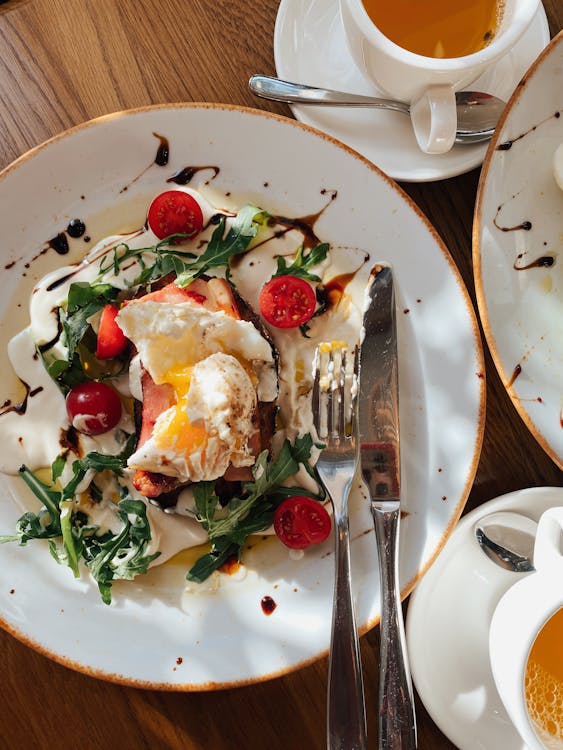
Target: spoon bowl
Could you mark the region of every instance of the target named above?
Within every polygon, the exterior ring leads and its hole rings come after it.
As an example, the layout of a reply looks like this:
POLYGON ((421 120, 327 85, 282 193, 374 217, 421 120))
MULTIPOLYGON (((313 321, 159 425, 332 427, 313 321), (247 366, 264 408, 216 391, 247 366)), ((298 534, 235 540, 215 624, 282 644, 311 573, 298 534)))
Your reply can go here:
POLYGON ((478 520, 474 528, 475 537, 481 549, 491 560, 504 569, 514 572, 533 572, 535 568, 532 561, 537 527, 537 523, 522 514, 508 511, 489 514, 478 520))
MULTIPOLYGON (((256 74, 251 77, 248 84, 251 91, 259 97, 275 101, 305 105, 364 107, 394 110, 410 116, 410 107, 408 103, 395 100, 342 92, 290 82, 275 77, 256 74)), ((505 107, 505 102, 492 95, 481 92, 464 91, 456 93, 457 128, 455 142, 462 144, 473 144, 490 140, 501 114, 505 107)))

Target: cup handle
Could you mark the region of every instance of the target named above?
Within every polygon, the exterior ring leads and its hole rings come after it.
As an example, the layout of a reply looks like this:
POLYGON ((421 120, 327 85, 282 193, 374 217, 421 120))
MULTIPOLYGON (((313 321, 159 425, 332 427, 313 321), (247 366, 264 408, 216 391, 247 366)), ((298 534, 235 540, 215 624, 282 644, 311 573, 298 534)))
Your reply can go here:
POLYGON ((555 507, 545 511, 542 515, 539 521, 534 549, 534 564, 537 570, 548 569, 560 569, 562 576, 563 574, 563 507, 555 507))
POLYGON ((448 152, 454 144, 457 126, 457 118, 455 92, 450 85, 435 85, 427 88, 421 96, 411 104, 410 109, 411 121, 418 144, 422 151, 429 154, 439 154, 448 152))

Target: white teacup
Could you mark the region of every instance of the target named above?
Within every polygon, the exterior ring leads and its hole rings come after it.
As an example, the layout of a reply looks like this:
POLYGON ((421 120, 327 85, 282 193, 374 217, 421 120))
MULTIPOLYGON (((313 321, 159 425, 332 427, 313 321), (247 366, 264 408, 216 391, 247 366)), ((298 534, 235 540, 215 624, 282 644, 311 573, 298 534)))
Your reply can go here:
POLYGON ((530 25, 539 5, 539 0, 498 0, 503 3, 502 19, 491 42, 484 48, 472 54, 454 58, 436 58, 419 55, 402 48, 386 37, 371 20, 361 0, 340 0, 340 12, 350 53, 359 69, 386 95, 407 102, 411 105, 411 117, 416 139, 422 151, 433 154, 445 153, 453 147, 457 124, 455 92, 466 88, 481 75, 490 65, 509 52, 530 25))
MULTIPOLYGON (((546 633, 545 626, 557 632, 553 650, 548 650, 550 666, 554 670, 555 659, 563 660, 563 506, 547 510, 539 520, 534 551, 535 572, 525 577, 509 589, 497 605, 491 622, 489 642, 490 661, 496 686, 510 718, 522 738, 530 750, 563 749, 563 674, 560 681, 541 668, 541 660, 529 659, 532 646, 538 647, 546 633), (530 712, 527 705, 532 693, 536 699, 536 709, 530 712), (535 665, 533 679, 527 671, 529 661, 535 665), (558 722, 560 730, 553 731, 558 722)), ((551 645, 544 640, 544 647, 551 645)))

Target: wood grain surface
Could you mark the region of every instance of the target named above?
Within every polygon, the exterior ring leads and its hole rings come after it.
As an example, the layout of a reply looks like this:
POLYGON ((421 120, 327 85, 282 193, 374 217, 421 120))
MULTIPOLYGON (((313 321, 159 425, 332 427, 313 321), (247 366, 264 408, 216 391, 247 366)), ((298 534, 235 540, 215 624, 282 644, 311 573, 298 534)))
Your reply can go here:
MULTIPOLYGON (((45 0, 10 0, 0 5, 0 169, 30 148, 69 127, 102 114, 152 103, 191 101, 221 102, 252 106, 291 116, 288 107, 255 100, 247 89, 247 80, 253 72, 275 74, 272 45, 278 0, 45 0)), ((59 666, 0 630, 2 673, 0 681, 0 750, 68 748, 83 750, 159 748, 167 749, 220 750, 264 748, 271 750, 319 750, 325 746, 327 659, 288 676, 253 686, 209 693, 182 694, 139 690, 103 682, 59 666)), ((505 492, 531 486, 563 485, 562 474, 535 442, 516 413, 487 353, 487 419, 483 450, 467 510, 505 492)), ((435 226, 449 248, 475 302, 471 258, 471 228, 479 169, 443 182, 403 186, 435 226)), ((361 639, 368 714, 369 748, 377 748, 376 704, 379 636, 377 627, 361 639)), ((419 745, 423 750, 452 750, 455 746, 443 735, 417 700, 419 745)), ((563 1, 544 0, 552 36, 563 27, 563 1)))

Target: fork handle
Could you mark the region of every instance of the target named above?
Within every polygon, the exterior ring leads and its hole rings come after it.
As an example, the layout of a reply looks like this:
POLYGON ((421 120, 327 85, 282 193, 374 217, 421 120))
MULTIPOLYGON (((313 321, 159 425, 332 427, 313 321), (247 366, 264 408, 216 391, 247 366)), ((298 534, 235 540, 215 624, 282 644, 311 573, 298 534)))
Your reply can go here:
POLYGON ((335 552, 335 574, 331 647, 329 662, 329 682, 327 704, 328 719, 327 730, 327 750, 366 750, 367 738, 362 673, 359 647, 351 589, 349 534, 348 516, 344 513, 341 518, 335 518, 336 547, 335 552))
POLYGON ((417 746, 416 725, 412 685, 406 650, 406 645, 398 579, 398 547, 400 503, 390 503, 392 508, 382 507, 372 503, 371 507, 376 534, 381 583, 380 665, 379 674, 379 750, 414 750, 417 746))

